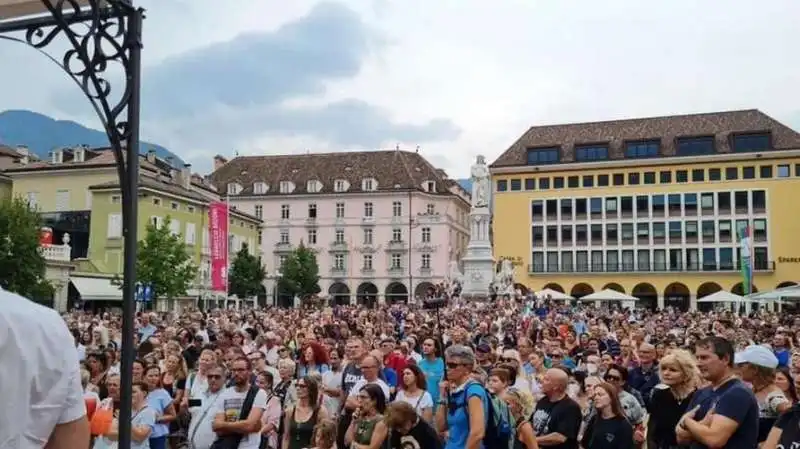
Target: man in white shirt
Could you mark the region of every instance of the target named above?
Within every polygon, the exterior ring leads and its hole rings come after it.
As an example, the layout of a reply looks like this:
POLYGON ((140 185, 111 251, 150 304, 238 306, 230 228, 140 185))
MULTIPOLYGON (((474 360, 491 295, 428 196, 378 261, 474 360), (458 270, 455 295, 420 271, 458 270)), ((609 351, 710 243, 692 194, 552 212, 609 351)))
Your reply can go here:
POLYGON ((0 410, 0 448, 24 448, 45 447, 49 449, 68 449, 88 447, 90 436, 83 393, 78 355, 75 349, 74 340, 64 321, 54 310, 43 307, 25 298, 0 288, 0 380, 0 397, 5 405, 0 410))
POLYGON ((242 357, 233 361, 231 365, 232 380, 234 385, 224 390, 216 403, 215 418, 211 428, 219 435, 236 434, 242 436, 238 449, 258 449, 261 441, 260 431, 262 426, 261 418, 266 407, 267 397, 264 390, 259 389, 255 396, 251 410, 245 419, 240 419, 240 414, 244 404, 251 385, 252 367, 248 359, 242 357))
POLYGON ((368 384, 375 384, 379 386, 384 393, 387 403, 390 397, 390 388, 387 383, 378 377, 381 367, 381 361, 374 355, 371 354, 364 357, 360 366, 364 378, 357 381, 353 386, 348 395, 346 403, 349 409, 353 409, 357 408, 358 394, 363 387, 368 384))
POLYGON ((192 449, 209 449, 215 440, 217 436, 212 427, 215 415, 219 407, 218 403, 224 386, 226 377, 222 365, 210 368, 207 372, 205 377, 208 382, 208 390, 190 399, 190 409, 191 419, 188 431, 189 444, 192 449))

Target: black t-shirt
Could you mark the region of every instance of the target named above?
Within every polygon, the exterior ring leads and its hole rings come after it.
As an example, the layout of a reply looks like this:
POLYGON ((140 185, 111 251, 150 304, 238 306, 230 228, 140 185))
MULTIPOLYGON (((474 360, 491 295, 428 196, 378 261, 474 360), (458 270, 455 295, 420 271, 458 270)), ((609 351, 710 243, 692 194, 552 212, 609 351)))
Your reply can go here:
POLYGON ((549 398, 545 397, 538 401, 534 412, 530 420, 536 436, 543 436, 552 433, 558 433, 566 437, 566 441, 564 443, 547 447, 550 449, 578 449, 578 436, 582 420, 582 415, 580 407, 576 402, 567 396, 565 397, 555 402, 551 402, 549 398))
POLYGON ((585 449, 634 449, 635 445, 633 438, 633 428, 626 418, 620 416, 616 416, 609 419, 604 419, 597 413, 587 427, 580 445, 585 449))
POLYGON ((783 430, 782 431, 777 448, 784 448, 788 449, 800 446, 800 405, 795 405, 779 417, 773 427, 783 430))
POLYGON ((658 448, 677 446, 675 428, 682 416, 688 411, 688 407, 693 397, 694 393, 679 401, 669 388, 663 388, 657 387, 653 389, 651 398, 648 404, 649 420, 647 428, 648 432, 648 438, 652 443, 653 447, 658 448))
MULTIPOLYGON (((697 391, 688 407, 689 411, 697 405, 700 407, 694 418, 701 421, 712 407, 716 415, 724 416, 736 422, 738 426, 722 449, 755 449, 758 444, 758 419, 759 413, 758 404, 752 390, 745 385, 741 380, 733 379, 720 386, 716 390, 709 387, 704 388, 697 391)), ((708 447, 694 440, 690 445, 691 449, 705 449, 708 447)))
POLYGON ((430 425, 422 420, 418 420, 416 425, 405 435, 402 435, 398 432, 391 432, 390 443, 390 449, 443 449, 442 443, 435 431, 430 425))

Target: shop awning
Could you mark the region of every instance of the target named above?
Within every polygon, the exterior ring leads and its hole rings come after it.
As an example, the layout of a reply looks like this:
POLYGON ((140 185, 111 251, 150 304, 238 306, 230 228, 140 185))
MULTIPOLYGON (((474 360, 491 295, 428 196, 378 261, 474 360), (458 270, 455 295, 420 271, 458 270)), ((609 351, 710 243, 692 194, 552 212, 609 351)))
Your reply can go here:
POLYGON ((111 279, 103 278, 73 277, 70 280, 80 295, 82 301, 122 301, 122 292, 119 286, 112 284, 111 279))

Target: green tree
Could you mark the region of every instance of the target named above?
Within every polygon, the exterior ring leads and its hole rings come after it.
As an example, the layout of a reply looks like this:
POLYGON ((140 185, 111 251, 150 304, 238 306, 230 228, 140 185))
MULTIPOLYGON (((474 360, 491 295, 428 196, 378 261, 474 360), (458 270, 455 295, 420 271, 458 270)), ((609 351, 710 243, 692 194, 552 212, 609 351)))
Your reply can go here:
POLYGON ((0 200, 0 285, 4 289, 35 300, 41 300, 48 299, 53 293, 53 286, 45 279, 46 269, 46 262, 40 250, 41 218, 38 213, 30 208, 28 202, 21 198, 0 200))
POLYGON ((314 251, 308 248, 301 243, 297 248, 288 255, 280 270, 280 277, 278 281, 278 287, 281 292, 295 296, 305 297, 314 294, 319 293, 320 289, 318 284, 319 278, 319 269, 314 251))
POLYGON ((170 228, 171 218, 168 216, 159 228, 149 223, 144 240, 138 241, 137 264, 137 282, 152 285, 153 298, 164 298, 171 299, 186 295, 188 290, 195 280, 199 268, 193 262, 193 258, 184 240, 180 234, 173 234, 170 228))
POLYGON ((263 288, 262 283, 265 276, 264 268, 259 258, 250 254, 248 249, 248 245, 244 244, 241 249, 236 255, 233 261, 229 275, 229 294, 244 298, 255 296, 261 293, 263 288))

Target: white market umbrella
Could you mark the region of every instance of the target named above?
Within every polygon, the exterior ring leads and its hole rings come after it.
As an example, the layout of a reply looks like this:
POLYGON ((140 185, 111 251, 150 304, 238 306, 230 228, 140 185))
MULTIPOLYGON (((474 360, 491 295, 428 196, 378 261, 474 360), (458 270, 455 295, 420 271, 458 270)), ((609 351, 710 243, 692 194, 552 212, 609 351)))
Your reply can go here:
POLYGON ((718 292, 705 296, 697 301, 697 303, 734 303, 757 302, 759 301, 752 300, 731 292, 723 290, 718 291, 718 292))
POLYGON ((539 298, 546 298, 548 297, 553 300, 559 300, 561 301, 572 300, 575 298, 569 295, 552 289, 547 288, 542 290, 534 293, 539 298))
POLYGON ((638 298, 610 289, 605 289, 598 292, 593 293, 582 297, 580 301, 638 301, 638 298))

